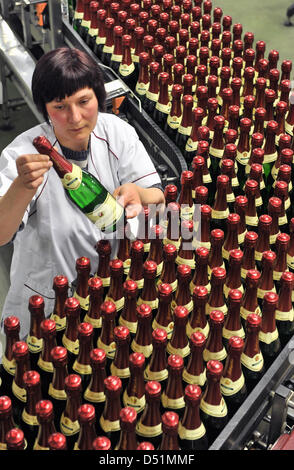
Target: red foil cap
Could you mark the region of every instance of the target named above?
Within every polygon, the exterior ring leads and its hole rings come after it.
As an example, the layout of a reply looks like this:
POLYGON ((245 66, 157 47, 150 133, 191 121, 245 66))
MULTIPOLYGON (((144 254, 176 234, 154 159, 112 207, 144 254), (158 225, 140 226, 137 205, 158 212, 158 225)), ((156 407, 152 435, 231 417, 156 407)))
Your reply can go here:
POLYGON ((98 436, 93 442, 92 447, 93 445, 93 450, 110 450, 111 448, 111 443, 110 439, 105 436, 98 436))
POLYGON ((95 408, 93 405, 86 403, 80 406, 78 410, 78 415, 80 422, 87 422, 93 420, 91 419, 95 419, 95 408))
POLYGON ((59 432, 54 432, 56 433, 51 434, 48 439, 48 445, 51 451, 52 450, 66 450, 67 446, 67 443, 66 438, 63 434, 59 432))
POLYGON ((81 386, 82 383, 81 376, 77 374, 69 374, 65 379, 65 386, 67 390, 77 390, 82 387, 81 386))
POLYGON ((53 414, 53 405, 51 401, 49 400, 40 400, 36 405, 36 413, 39 419, 40 418, 45 418, 45 419, 49 417, 53 414))
POLYGON ((26 388, 34 387, 40 383, 40 375, 37 371, 31 370, 30 371, 26 371, 23 376, 23 380, 26 388))

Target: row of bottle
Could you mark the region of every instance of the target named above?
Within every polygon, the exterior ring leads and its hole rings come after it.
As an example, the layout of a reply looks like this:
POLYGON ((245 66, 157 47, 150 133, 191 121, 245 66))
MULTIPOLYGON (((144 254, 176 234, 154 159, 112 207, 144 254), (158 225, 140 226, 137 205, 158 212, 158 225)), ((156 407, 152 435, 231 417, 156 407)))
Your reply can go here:
MULTIPOLYGON (((294 275, 288 272, 283 273, 280 296, 271 291, 263 292, 262 315, 256 296, 259 274, 257 270, 249 270, 246 277, 248 284, 247 296, 251 309, 241 311, 242 289, 231 289, 228 294, 228 303, 215 308, 207 303, 208 289, 201 285, 194 289, 193 314, 188 306, 177 305, 173 311, 174 325, 168 324, 166 328, 156 325, 152 332, 152 307, 143 303, 137 307, 137 331, 131 335, 129 329, 123 325, 117 326, 115 302, 105 301, 100 306, 102 321, 100 332, 96 337, 97 348, 93 349, 93 324, 80 320, 80 303, 76 297, 67 298, 64 303, 67 323, 61 338, 63 347, 56 346, 56 324, 54 320, 37 318, 42 310, 42 298, 34 295, 30 300, 30 309, 32 317, 32 327, 26 342, 19 341, 18 334, 20 325, 16 317, 9 317, 5 322, 7 340, 2 372, 4 390, 11 389, 18 404, 25 401, 26 394, 23 373, 31 368, 29 356, 31 356, 32 368, 38 369, 44 378, 43 395, 57 401, 53 409, 58 410, 58 402, 64 408, 66 398, 65 383, 67 359, 74 375, 79 375, 84 386, 85 397, 88 401, 101 402, 105 412, 112 413, 116 407, 104 407, 105 396, 104 392, 103 375, 107 372, 120 378, 125 384, 124 405, 133 407, 138 411, 143 411, 145 404, 144 380, 166 382, 166 386, 159 394, 162 407, 176 411, 184 409, 183 380, 186 384, 205 386, 209 373, 209 360, 217 369, 221 394, 215 393, 215 377, 212 397, 208 391, 203 395, 209 400, 208 410, 213 410, 213 433, 207 421, 210 443, 216 437, 215 430, 220 431, 216 423, 227 421, 216 419, 216 411, 223 413, 223 395, 230 405, 229 410, 232 414, 239 404, 239 387, 242 383, 242 401, 245 397, 243 387, 245 374, 247 389, 251 390, 280 350, 282 341, 290 337, 293 331, 293 317, 292 298, 294 275), (220 372, 220 364, 221 359, 226 364, 223 376, 220 372), (221 397, 221 404, 214 408, 216 396, 221 397), (130 356, 130 337, 133 337, 130 356), (245 338, 244 329, 245 323, 247 334, 245 338), (38 328, 41 336, 36 336, 38 328), (166 351, 170 355, 166 361, 166 351), (278 302, 283 299, 283 305, 278 302)), ((162 302, 161 314, 169 313, 168 294, 172 293, 171 284, 161 284, 162 302)), ((213 268, 212 277, 216 275, 223 285, 224 268, 213 268)), ((63 431, 68 432, 70 421, 65 415, 63 431)), ((187 441, 198 440, 188 436, 187 441)), ((217 293, 212 298, 219 301, 217 293)), ((74 424, 71 432, 76 435, 74 424)), ((19 410, 17 404, 14 409, 19 410)))
MULTIPOLYGON (((234 25, 232 35, 228 21, 223 24, 222 40, 220 37, 220 9, 215 8, 217 19, 212 25, 208 24, 205 30, 206 22, 200 16, 187 26, 183 17, 190 14, 182 12, 180 5, 174 5, 174 14, 177 10, 177 19, 171 20, 166 11, 167 5, 154 5, 147 1, 141 6, 135 3, 129 5, 107 2, 87 2, 77 4, 77 18, 73 23, 85 39, 95 31, 99 38, 99 31, 105 33, 104 41, 100 38, 95 50, 98 56, 120 74, 143 100, 143 105, 159 124, 166 127, 171 124, 173 130, 178 129, 187 131, 187 124, 181 123, 183 102, 178 106, 174 105, 177 111, 172 111, 172 87, 178 100, 183 95, 194 95, 193 102, 194 106, 203 107, 206 115, 208 99, 216 98, 219 108, 224 108, 223 113, 227 115, 229 106, 239 106, 240 117, 260 108, 266 109, 266 122, 272 119, 272 108, 276 108, 277 102, 283 102, 276 111, 284 114, 288 111, 286 128, 292 136, 293 123, 293 112, 289 112, 290 75, 292 64, 290 60, 283 60, 280 73, 278 68, 279 53, 275 50, 270 51, 266 60, 264 41, 257 41, 255 51, 252 47, 255 36, 251 33, 246 33, 242 42, 242 26, 238 23, 234 25), (90 16, 90 9, 96 28, 91 28, 89 18, 85 21, 80 18, 90 16), (135 16, 141 17, 142 25, 136 21, 135 16), (181 90, 173 85, 181 85, 181 90), (281 109, 286 103, 287 109, 281 109)), ((182 9, 192 11, 192 1, 182 9)), ((86 39, 88 43, 93 45, 93 39, 86 39)), ((233 109, 234 117, 239 113, 233 109)))
MULTIPOLYGON (((174 418, 181 423, 173 429, 174 443, 179 436, 181 448, 204 449, 211 443, 247 396, 247 392, 262 375, 265 369, 262 353, 258 346, 258 333, 261 322, 260 315, 250 314, 247 320, 247 337, 245 341, 239 336, 231 336, 228 342, 228 353, 224 367, 219 359, 209 359, 205 366, 201 355, 207 338, 199 330, 190 336, 194 351, 185 368, 183 356, 171 354, 166 362, 164 355, 163 330, 155 330, 154 339, 158 335, 157 359, 166 365, 165 376, 157 371, 158 380, 146 380, 144 373, 145 355, 136 351, 129 356, 129 379, 125 369, 116 368, 113 361, 109 369, 121 373, 121 378, 117 375, 105 376, 108 370, 106 353, 104 349, 86 347, 84 338, 80 337, 80 348, 84 355, 88 352, 92 369, 89 380, 85 382, 85 374, 67 373, 68 350, 64 347, 56 346, 51 349, 51 359, 54 366, 48 382, 48 369, 44 370, 44 363, 39 359, 37 366, 39 373, 31 368, 29 346, 24 341, 15 341, 12 348, 15 360, 15 374, 13 378, 2 373, 6 391, 11 383, 12 400, 6 394, 1 397, 0 427, 2 440, 10 429, 15 427, 15 420, 24 432, 28 447, 39 451, 48 448, 48 436, 57 429, 67 437, 67 447, 78 449, 91 449, 94 437, 98 435, 110 438, 113 448, 134 450, 135 435, 157 447, 162 440, 160 449, 166 449, 164 426, 167 411, 171 411, 174 418), (129 424, 122 424, 122 417, 127 410, 126 419, 129 424), (47 394, 44 390, 44 382, 50 383, 47 394), (196 382, 198 378, 201 382, 201 388, 196 382), (250 348, 251 357, 246 355, 250 348), (130 413, 133 419, 129 423, 130 413), (11 410, 12 401, 14 417, 11 410)), ((126 362, 128 355, 126 349, 126 327, 116 328, 122 362, 126 362)), ((219 323, 223 314, 215 310, 211 315, 219 323)), ((16 318, 11 316, 5 325, 16 324, 16 318)), ((89 324, 82 323, 80 330, 89 331, 89 324)), ((215 352, 215 356, 221 358, 220 352, 215 352)), ((273 299, 268 294, 268 299, 271 304, 273 299)), ((5 449, 5 441, 0 442, 5 449)), ((83 373, 87 366, 83 364, 83 373)))

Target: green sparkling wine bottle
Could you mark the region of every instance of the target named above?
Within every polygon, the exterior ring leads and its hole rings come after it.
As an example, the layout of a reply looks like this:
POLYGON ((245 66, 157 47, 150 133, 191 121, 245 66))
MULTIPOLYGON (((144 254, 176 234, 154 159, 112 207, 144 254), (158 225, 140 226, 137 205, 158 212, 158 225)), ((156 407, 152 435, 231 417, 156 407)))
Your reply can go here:
POLYGON ((46 137, 41 136, 34 139, 33 144, 40 153, 48 155, 53 163, 53 166, 61 179, 67 194, 73 203, 101 230, 105 232, 114 232, 119 224, 123 223, 124 219, 124 209, 107 190, 95 177, 78 166, 69 162, 61 155, 56 151, 46 137))

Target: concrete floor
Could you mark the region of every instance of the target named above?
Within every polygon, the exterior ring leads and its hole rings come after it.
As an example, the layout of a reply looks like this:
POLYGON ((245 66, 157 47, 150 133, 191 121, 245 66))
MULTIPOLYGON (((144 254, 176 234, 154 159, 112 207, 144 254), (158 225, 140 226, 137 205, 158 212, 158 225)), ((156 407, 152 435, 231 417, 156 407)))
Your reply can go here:
MULTIPOLYGON (((237 22, 243 24, 243 32, 250 31, 254 33, 255 37, 255 42, 263 39, 266 43, 266 58, 270 49, 275 49, 279 51, 279 67, 283 59, 288 59, 292 60, 294 65, 294 27, 287 27, 283 25, 286 18, 286 11, 291 2, 287 0, 281 0, 278 2, 275 0, 245 0, 241 1, 231 0, 215 0, 213 3, 213 8, 217 6, 222 7, 224 15, 231 15, 233 20, 233 24, 237 22)), ((7 129, 2 125, 4 124, 0 100, 0 151, 20 133, 38 123, 36 119, 29 108, 26 106, 21 106, 10 110, 10 122, 12 125, 11 129, 7 129)), ((0 247, 0 319, 3 304, 9 285, 9 267, 12 251, 12 246, 0 247)), ((14 88, 13 84, 8 82, 8 86, 9 100, 20 97, 18 93, 14 88)), ((1 357, 1 338, 0 336, 0 359, 1 357)))

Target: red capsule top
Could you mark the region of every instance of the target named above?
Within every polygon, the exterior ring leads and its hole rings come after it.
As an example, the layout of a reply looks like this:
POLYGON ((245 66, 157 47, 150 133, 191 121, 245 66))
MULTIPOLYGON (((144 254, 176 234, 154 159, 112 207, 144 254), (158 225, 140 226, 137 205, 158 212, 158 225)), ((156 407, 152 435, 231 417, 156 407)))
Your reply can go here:
POLYGON ((45 418, 45 419, 51 416, 53 412, 53 405, 51 401, 49 400, 40 400, 36 405, 36 413, 39 419, 40 418, 45 418))
POLYGON ((68 390, 77 390, 81 388, 82 380, 81 381, 81 376, 77 374, 69 374, 65 379, 65 388, 68 390))
POLYGON ((12 428, 7 432, 5 436, 5 440, 7 444, 7 450, 11 450, 9 449, 15 450, 18 448, 23 448, 24 444, 24 434, 22 430, 18 428, 12 428))
POLYGON ((50 435, 48 439, 48 445, 51 451, 52 450, 66 450, 67 444, 66 438, 65 435, 59 432, 55 432, 50 435))
POLYGON ((173 369, 182 369, 184 366, 184 362, 182 357, 178 355, 173 354, 168 357, 168 366, 173 369))
POLYGON ((122 326, 116 326, 114 329, 114 333, 115 339, 119 341, 123 341, 130 337, 130 333, 129 329, 125 326, 121 325, 122 326))
POLYGON ((152 443, 145 441, 143 442, 142 442, 138 445, 137 450, 155 450, 155 449, 152 443))
POLYGON ((90 356, 91 362, 96 363, 103 363, 106 359, 106 354, 105 350, 98 348, 93 348, 90 352, 90 356))
POLYGON ((137 352, 131 353, 129 359, 130 363, 130 367, 138 367, 140 368, 144 366, 145 362, 145 358, 144 354, 137 352))
POLYGON ((120 417, 121 427, 125 429, 127 427, 131 425, 133 428, 134 423, 136 423, 137 417, 137 413, 135 409, 132 407, 128 406, 123 408, 122 408, 120 412, 120 417))
POLYGON ((173 430, 178 428, 179 421, 179 417, 177 413, 169 411, 168 411, 164 413, 163 412, 162 419, 163 432, 173 430))
POLYGON ((26 371, 23 376, 23 380, 26 388, 30 388, 35 386, 39 384, 40 382, 40 375, 37 371, 31 370, 30 371, 26 371))
POLYGON ((231 336, 229 340, 228 347, 231 350, 242 351, 244 347, 244 341, 241 337, 235 336, 231 336))
POLYGON ((77 270, 82 269, 84 270, 85 268, 86 270, 90 269, 90 259, 86 257, 81 257, 76 260, 76 268, 77 270))
POLYGON ((150 305, 142 303, 144 304, 140 304, 142 305, 137 306, 136 312, 139 319, 150 318, 152 315, 152 309, 150 305))
POLYGON ((185 396, 185 402, 187 399, 189 403, 192 402, 197 402, 200 400, 202 392, 200 387, 196 384, 190 384, 185 387, 185 392, 184 390, 185 396))
POLYGON ((10 397, 4 395, 0 397, 0 418, 12 409, 12 405, 10 397))
POLYGON ((278 302, 279 296, 277 293, 268 291, 270 292, 266 292, 264 296, 264 299, 266 302, 276 304, 278 302))
POLYGON ((57 288, 66 287, 68 286, 68 278, 66 276, 62 275, 58 275, 54 277, 53 282, 53 288, 57 288))
POLYGON ((111 448, 111 443, 110 439, 105 436, 98 436, 93 442, 92 444, 93 450, 110 450, 111 448))
POLYGON ((208 377, 211 376, 216 376, 220 378, 222 375, 223 369, 223 365, 220 361, 214 360, 209 360, 207 363, 206 367, 207 369, 207 373, 208 377))
POLYGON ((160 397, 161 393, 161 387, 162 389, 160 382, 156 381, 152 380, 154 381, 148 381, 145 386, 146 399, 147 398, 151 398, 160 397))
POLYGON ((106 317, 114 315, 116 311, 116 307, 115 303, 111 301, 105 300, 101 305, 101 307, 100 307, 102 315, 106 316, 106 317))
POLYGON ((46 334, 51 333, 56 331, 56 324, 54 320, 48 318, 44 320, 43 320, 40 325, 41 330, 42 334, 46 334))
POLYGON ((29 353, 29 349, 27 343, 23 341, 18 341, 14 343, 12 349, 13 351, 13 355, 16 359, 27 355, 29 353))
POLYGON ((80 406, 78 410, 78 417, 80 422, 85 423, 95 419, 95 407, 92 405, 88 403, 85 403, 80 406))
POLYGON ((18 317, 11 315, 13 316, 6 317, 4 320, 4 328, 5 334, 9 333, 11 331, 19 331, 20 329, 20 321, 18 317))
POLYGON ((57 362, 61 362, 67 358, 67 349, 61 346, 55 346, 51 351, 51 357, 52 361, 57 362))
POLYGON ((65 304, 65 308, 66 312, 70 314, 77 311, 80 307, 80 303, 78 299, 74 297, 70 297, 66 299, 65 304))
POLYGON ((218 310, 212 310, 210 314, 210 319, 214 324, 218 324, 221 325, 224 321, 224 315, 222 311, 218 310))
POLYGON ((103 285, 103 283, 100 277, 96 276, 97 277, 91 277, 88 281, 88 283, 89 291, 93 291, 102 289, 103 285))
POLYGON ((90 323, 86 322, 83 322, 79 324, 78 329, 78 333, 80 337, 88 337, 92 335, 94 330, 92 325, 90 323))
POLYGON ((166 330, 158 328, 157 328, 153 330, 152 335, 152 340, 156 343, 163 343, 167 341, 167 334, 166 330))
POLYGON ((180 319, 187 318, 189 316, 189 312, 187 308, 183 306, 176 306, 173 313, 175 317, 180 319))
POLYGON ((122 389, 122 383, 120 378, 116 376, 108 376, 104 381, 104 386, 105 384, 106 391, 117 391, 122 389))

